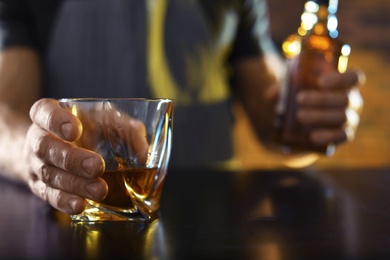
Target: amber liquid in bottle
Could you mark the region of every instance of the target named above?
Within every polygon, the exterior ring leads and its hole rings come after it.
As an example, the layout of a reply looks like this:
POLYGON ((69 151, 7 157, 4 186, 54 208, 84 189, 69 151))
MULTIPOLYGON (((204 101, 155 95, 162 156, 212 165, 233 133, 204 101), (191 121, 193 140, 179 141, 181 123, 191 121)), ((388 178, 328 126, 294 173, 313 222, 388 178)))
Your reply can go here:
POLYGON ((297 110, 296 99, 297 94, 301 89, 318 88, 317 82, 321 74, 334 71, 344 72, 346 69, 350 47, 337 39, 337 31, 335 27, 329 19, 337 24, 335 13, 329 13, 332 9, 331 3, 336 4, 337 10, 337 1, 328 1, 310 1, 306 3, 301 26, 298 30, 298 33, 287 38, 283 46, 284 53, 287 59, 288 65, 288 73, 279 106, 279 114, 276 123, 277 132, 276 137, 276 141, 281 144, 285 153, 300 152, 313 152, 325 154, 333 154, 331 145, 317 146, 312 145, 309 139, 309 134, 312 128, 301 125, 296 119, 297 110), (323 3, 329 2, 329 5, 323 3), (316 21, 311 24, 310 21, 316 21))

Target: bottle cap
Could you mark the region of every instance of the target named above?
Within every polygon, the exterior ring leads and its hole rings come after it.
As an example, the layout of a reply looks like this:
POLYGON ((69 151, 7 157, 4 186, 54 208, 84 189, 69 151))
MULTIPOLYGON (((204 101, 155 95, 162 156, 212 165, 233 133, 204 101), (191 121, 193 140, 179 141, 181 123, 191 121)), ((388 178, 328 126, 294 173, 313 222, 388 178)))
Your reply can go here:
POLYGON ((336 6, 337 8, 338 2, 340 0, 311 0, 320 5, 331 6, 336 6))
POLYGON ((315 0, 313 1, 319 5, 323 5, 328 6, 330 1, 332 0, 315 0))
POLYGON ((336 13, 338 8, 338 4, 339 0, 310 0, 316 3, 321 6, 327 6, 330 13, 334 14, 336 13))

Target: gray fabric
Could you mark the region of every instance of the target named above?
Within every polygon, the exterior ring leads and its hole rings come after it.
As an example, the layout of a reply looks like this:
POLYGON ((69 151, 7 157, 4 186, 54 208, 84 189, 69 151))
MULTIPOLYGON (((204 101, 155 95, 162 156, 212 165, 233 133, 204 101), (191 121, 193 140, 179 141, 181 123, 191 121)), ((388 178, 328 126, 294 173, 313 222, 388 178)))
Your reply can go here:
POLYGON ((143 0, 121 0, 109 1, 105 0, 85 1, 76 1, 64 1, 58 13, 56 22, 53 27, 51 42, 47 56, 47 91, 45 95, 58 98, 85 97, 145 97, 149 96, 146 83, 145 52, 145 5, 143 0))

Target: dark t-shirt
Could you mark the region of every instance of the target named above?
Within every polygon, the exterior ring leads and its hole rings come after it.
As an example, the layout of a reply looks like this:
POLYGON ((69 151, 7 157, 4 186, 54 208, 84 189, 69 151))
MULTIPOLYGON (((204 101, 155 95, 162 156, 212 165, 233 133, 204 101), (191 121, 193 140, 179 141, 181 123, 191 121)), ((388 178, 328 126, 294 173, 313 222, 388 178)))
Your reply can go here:
POLYGON ((88 97, 148 97, 171 98, 175 99, 175 111, 172 158, 171 165, 202 165, 231 159, 233 153, 231 135, 231 128, 233 121, 230 111, 230 100, 231 90, 229 85, 230 71, 229 65, 232 61, 258 55, 273 48, 268 32, 268 19, 264 0, 114 0, 2 0, 0 7, 0 46, 4 48, 21 45, 35 48, 41 53, 45 76, 42 96, 55 98, 88 97))

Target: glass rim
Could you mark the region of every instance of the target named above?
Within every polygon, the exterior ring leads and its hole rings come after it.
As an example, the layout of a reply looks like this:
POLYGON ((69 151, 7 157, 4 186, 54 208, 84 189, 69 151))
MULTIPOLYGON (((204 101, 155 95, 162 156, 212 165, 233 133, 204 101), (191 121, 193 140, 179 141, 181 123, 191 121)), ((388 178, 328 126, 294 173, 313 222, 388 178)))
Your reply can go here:
POLYGON ((168 102, 172 102, 173 104, 174 100, 173 99, 165 98, 100 98, 88 97, 86 98, 61 98, 57 100, 60 102, 95 102, 114 101, 118 102, 133 101, 137 101, 156 102, 162 102, 160 101, 168 102))

